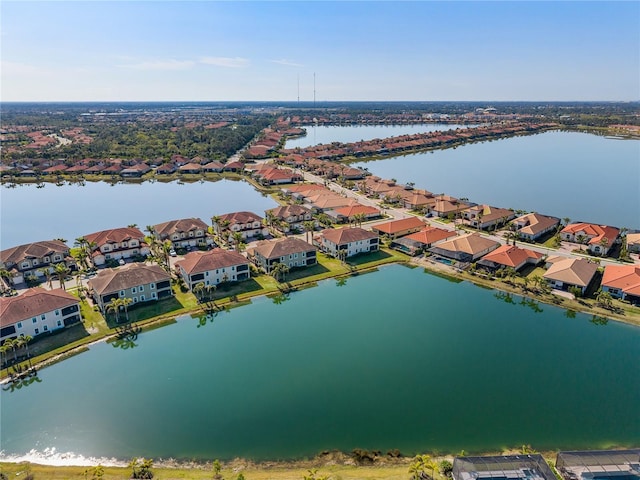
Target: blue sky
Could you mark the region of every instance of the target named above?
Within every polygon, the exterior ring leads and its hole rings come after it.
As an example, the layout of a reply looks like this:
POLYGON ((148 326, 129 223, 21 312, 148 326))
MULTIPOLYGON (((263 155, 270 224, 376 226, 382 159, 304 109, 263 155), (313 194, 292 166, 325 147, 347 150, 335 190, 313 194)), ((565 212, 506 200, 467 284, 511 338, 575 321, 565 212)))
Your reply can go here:
POLYGON ((236 100, 289 101, 312 101, 315 72, 316 100, 409 100, 422 101, 477 100, 481 101, 640 100, 640 2, 557 2, 367 1, 347 2, 297 1, 239 1, 41 2, 4 0, 0 3, 1 25, 1 97, 3 101, 231 101, 236 100))

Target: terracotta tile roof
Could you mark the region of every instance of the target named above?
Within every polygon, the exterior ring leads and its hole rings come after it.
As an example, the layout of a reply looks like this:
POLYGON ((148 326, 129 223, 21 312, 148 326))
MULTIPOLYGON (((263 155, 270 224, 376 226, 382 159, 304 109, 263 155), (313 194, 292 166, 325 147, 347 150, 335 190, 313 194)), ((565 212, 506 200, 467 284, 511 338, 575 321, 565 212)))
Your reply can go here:
POLYGON ((604 225, 599 225, 587 223, 575 223, 566 226, 560 233, 567 233, 573 235, 579 235, 582 231, 585 236, 590 237, 589 244, 597 245, 606 237, 609 246, 613 245, 620 232, 617 228, 604 225))
POLYGON ((424 222, 416 217, 412 216, 404 219, 396 220, 376 225, 374 229, 384 233, 392 235, 410 229, 418 228, 422 228, 426 226, 424 222))
POLYGON ((254 255, 258 253, 265 258, 269 259, 281 257, 297 253, 304 253, 310 251, 315 251, 316 247, 296 237, 285 237, 280 239, 259 241, 256 245, 247 249, 247 253, 250 255, 254 255))
POLYGON ((380 210, 373 207, 359 204, 354 204, 356 205, 347 206, 335 209, 334 211, 338 214, 348 218, 350 218, 355 215, 362 214, 366 216, 371 215, 380 215, 380 210))
POLYGON ((63 242, 56 240, 52 240, 50 241, 41 241, 10 248, 0 252, 0 262, 5 263, 18 264, 23 260, 29 258, 42 258, 46 256, 51 256, 56 253, 59 253, 64 255, 69 252, 69 247, 63 242))
POLYGON ((298 205, 285 205, 270 209, 265 212, 271 214, 277 218, 285 219, 291 216, 302 216, 312 213, 308 208, 298 205))
POLYGON ((243 211, 239 211, 241 212, 236 212, 224 214, 219 216, 221 221, 228 221, 230 226, 236 224, 249 224, 257 221, 262 222, 263 218, 256 214, 251 212, 243 211))
POLYGON ((616 266, 618 265, 608 265, 605 267, 601 285, 618 289, 628 294, 640 296, 640 266, 632 265, 616 266))
POLYGON ((558 225, 560 220, 558 218, 546 216, 536 213, 530 213, 513 219, 513 224, 525 225, 519 229, 519 232, 530 235, 535 235, 552 227, 558 225))
POLYGON ((454 252, 463 252, 471 255, 475 255, 489 248, 499 245, 499 243, 490 239, 481 236, 475 233, 471 233, 457 237, 451 240, 443 242, 438 245, 438 248, 454 252))
POLYGON ((464 210, 477 215, 482 214, 482 218, 480 221, 483 223, 495 221, 498 221, 503 218, 510 218, 514 216, 513 210, 504 209, 487 205, 475 205, 464 210))
POLYGON ((136 239, 143 243, 145 235, 137 228, 131 227, 124 227, 122 228, 117 228, 93 233, 83 236, 90 242, 94 242, 99 247, 108 243, 120 243, 124 241, 128 241, 132 239, 136 239))
POLYGON ((354 228, 344 227, 346 228, 334 229, 326 229, 319 233, 321 237, 323 237, 336 245, 378 238, 378 235, 370 231, 355 227, 354 228))
POLYGON ((205 222, 198 218, 188 218, 184 219, 174 220, 158 224, 154 226, 155 232, 161 237, 166 237, 171 235, 174 233, 179 233, 199 230, 203 230, 206 234, 208 226, 205 222))
POLYGON ((46 290, 42 288, 38 287, 29 289, 24 293, 18 296, 12 297, 0 297, 0 325, 3 327, 14 324, 17 322, 32 318, 42 314, 67 307, 79 303, 79 299, 61 289, 46 290))
POLYGON ((183 171, 195 171, 200 172, 203 168, 200 164, 191 162, 193 163, 188 163, 179 167, 178 170, 182 172, 183 171))
POLYGON ((457 236, 456 232, 452 231, 429 226, 419 232, 413 233, 404 238, 406 238, 422 243, 426 245, 430 245, 436 242, 449 238, 457 236))
POLYGON ((565 283, 582 287, 586 287, 596 273, 598 266, 594 263, 589 262, 585 259, 568 258, 554 259, 552 264, 545 273, 543 277, 548 279, 560 281, 565 283))
POLYGON ((236 252, 217 248, 210 251, 197 251, 191 252, 184 256, 184 260, 177 262, 176 265, 182 268, 190 275, 223 268, 244 264, 248 264, 248 260, 244 256, 236 252))
POLYGON ((320 209, 331 209, 348 206, 354 205, 358 203, 355 199, 351 198, 345 198, 338 195, 332 196, 327 195, 318 197, 314 200, 311 198, 308 199, 313 206, 320 209))
POLYGON ((132 263, 116 269, 106 269, 99 272, 97 276, 87 282, 89 287, 95 290, 99 295, 103 295, 116 292, 141 285, 160 282, 170 280, 170 275, 158 265, 149 265, 137 263, 132 263))
POLYGON ((487 261, 510 267, 518 267, 530 259, 536 261, 541 260, 545 256, 541 253, 511 245, 502 245, 492 252, 489 253, 482 258, 483 261, 487 261))
POLYGON ((300 185, 288 186, 282 189, 292 193, 298 193, 316 191, 324 190, 325 191, 330 191, 326 187, 316 184, 298 184, 300 185))
POLYGON ((626 236, 627 246, 638 244, 640 244, 640 233, 628 233, 626 236))

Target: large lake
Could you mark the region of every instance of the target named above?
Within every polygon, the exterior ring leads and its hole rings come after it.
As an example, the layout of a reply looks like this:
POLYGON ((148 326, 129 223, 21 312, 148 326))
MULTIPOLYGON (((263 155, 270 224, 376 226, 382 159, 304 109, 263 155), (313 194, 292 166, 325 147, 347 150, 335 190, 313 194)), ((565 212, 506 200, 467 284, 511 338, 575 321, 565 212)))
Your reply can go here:
POLYGON ((416 186, 437 193, 446 193, 460 198, 465 197, 476 203, 485 203, 498 207, 521 209, 561 217, 568 217, 573 221, 582 221, 636 229, 640 229, 640 141, 613 139, 584 133, 566 132, 549 132, 531 136, 510 138, 449 149, 390 158, 382 160, 356 163, 355 166, 366 167, 370 172, 383 178, 394 178, 403 183, 414 182, 416 186))
POLYGON ((425 450, 444 452, 495 450, 529 444, 538 449, 585 449, 640 445, 640 328, 614 322, 602 325, 579 313, 573 318, 557 307, 521 304, 518 296, 510 304, 495 296, 496 292, 464 283, 456 283, 395 264, 375 273, 351 278, 341 287, 333 280, 294 294, 280 305, 267 298, 257 298, 253 304, 221 314, 203 326, 194 318, 181 318, 178 323, 139 335, 134 348, 121 349, 105 343, 95 345, 87 352, 40 371, 41 382, 1 394, 2 457, 49 449, 76 454, 128 459, 135 455, 197 459, 244 457, 277 459, 310 456, 324 449, 399 449, 407 454, 425 450))
POLYGON ((278 206, 273 199, 258 192, 249 184, 243 181, 222 180, 215 182, 181 183, 177 181, 167 183, 155 182, 110 184, 105 182, 86 182, 84 186, 66 184, 59 187, 47 182, 43 188, 38 188, 33 184, 27 184, 14 188, 0 187, 0 210, 1 218, 0 247, 4 249, 31 242, 63 237, 71 246, 76 238, 93 232, 136 224, 143 230, 146 226, 182 218, 197 217, 209 224, 212 216, 237 211, 251 211, 264 217, 264 210, 278 206))
POLYGON ((334 142, 351 143, 363 140, 371 140, 376 138, 380 139, 395 136, 447 130, 459 128, 468 128, 475 125, 443 124, 418 124, 414 125, 369 125, 327 126, 307 125, 303 126, 307 132, 306 136, 287 140, 285 144, 285 148, 290 148, 314 146, 320 144, 326 144, 334 142))

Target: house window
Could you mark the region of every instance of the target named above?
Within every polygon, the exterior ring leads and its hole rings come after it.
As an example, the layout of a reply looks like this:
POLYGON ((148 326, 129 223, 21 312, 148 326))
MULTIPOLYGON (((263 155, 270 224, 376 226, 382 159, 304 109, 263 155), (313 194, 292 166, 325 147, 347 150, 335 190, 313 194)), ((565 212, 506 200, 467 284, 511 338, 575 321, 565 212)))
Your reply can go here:
POLYGON ((153 291, 151 295, 154 300, 156 297, 156 293, 154 292, 153 291))
POLYGON ((153 284, 150 284, 150 288, 153 289, 155 289, 155 283, 151 283, 153 284))
POLYGON ((140 296, 140 301, 145 301, 145 296, 143 295, 140 296))
POLYGON ((142 286, 139 286, 139 291, 142 292, 144 291, 144 285, 140 285, 142 286))
POLYGON ((17 324, 17 328, 20 329, 22 328, 22 322, 18 322, 17 324))
POLYGON ((36 259, 35 258, 32 262, 34 266, 38 265, 38 260, 36 259))
POLYGON ((57 256, 54 256, 54 261, 61 261, 62 259, 63 258, 59 255, 55 255, 57 256))
POLYGON ((137 297, 133 297, 133 303, 137 303, 138 301, 138 297, 136 296, 137 297))
POLYGON ((59 319, 57 322, 57 326, 60 327, 62 326, 62 323, 59 319))
POLYGON ((46 324, 43 328, 43 331, 46 331, 44 332, 48 331, 48 328, 46 324))
POLYGON ((24 262, 21 267, 23 268, 27 268, 29 267, 29 263, 28 262, 24 262))
POLYGON ((40 334, 39 333, 39 329, 37 328, 35 328, 34 333, 36 335, 40 334))
POLYGON ((125 291, 123 290, 122 290, 119 292, 119 296, 122 297, 126 296, 125 295, 125 291))
POLYGON ((60 310, 55 310, 55 315, 58 316, 60 312, 58 311, 60 310))
POLYGON ((46 264, 47 263, 51 260, 50 259, 47 255, 46 258, 45 256, 43 260, 46 264))
POLYGON ((205 276, 209 277, 207 276, 209 276, 209 272, 207 272, 209 271, 205 272, 205 276))
POLYGON ((37 323, 37 319, 35 317, 33 318, 32 319, 32 323, 35 323, 33 324, 37 323))
POLYGON ((132 295, 134 293, 136 293, 137 289, 136 291, 136 287, 132 287, 131 290, 132 295))
POLYGON ((44 321, 45 321, 45 317, 46 318, 44 314, 42 315, 41 316, 41 320, 44 321))

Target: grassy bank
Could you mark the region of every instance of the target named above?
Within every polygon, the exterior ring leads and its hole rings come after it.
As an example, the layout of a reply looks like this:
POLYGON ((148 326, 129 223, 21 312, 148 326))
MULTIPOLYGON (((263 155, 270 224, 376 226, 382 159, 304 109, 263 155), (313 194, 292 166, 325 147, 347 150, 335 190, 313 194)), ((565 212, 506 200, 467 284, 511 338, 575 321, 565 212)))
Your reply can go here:
MULTIPOLYGON (((247 480, 301 480, 305 479, 348 480, 364 479, 369 480, 407 480, 411 478, 409 469, 414 457, 391 457, 384 455, 377 457, 369 464, 357 464, 353 457, 339 452, 325 452, 311 460, 271 461, 257 463, 241 459, 221 463, 220 479, 235 480, 240 474, 247 480)), ((27 463, 0 463, 0 471, 9 478, 23 478, 31 472, 34 479, 63 480, 92 478, 93 467, 59 466, 50 466, 27 463)), ((154 479, 166 480, 190 479, 195 480, 215 478, 212 462, 179 464, 172 461, 153 466, 154 479)), ((121 480, 130 478, 131 469, 127 467, 104 467, 103 480, 121 480)), ((436 480, 448 480, 448 477, 437 470, 428 473, 436 480)), ((544 452, 543 457, 549 462, 555 462, 556 452, 544 452)), ((452 456, 435 456, 431 458, 438 464, 443 460, 454 461, 452 456)), ((519 451, 507 451, 503 452, 491 452, 488 454, 508 454, 523 453, 519 451)))

